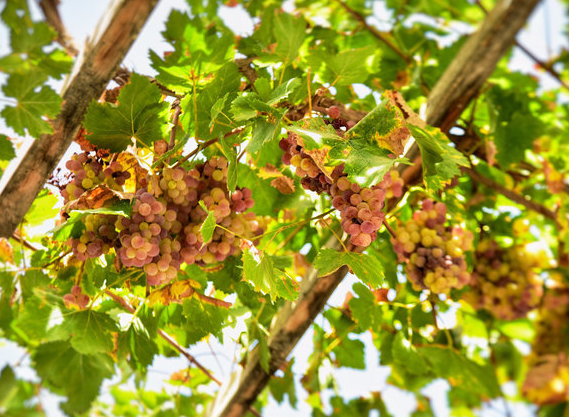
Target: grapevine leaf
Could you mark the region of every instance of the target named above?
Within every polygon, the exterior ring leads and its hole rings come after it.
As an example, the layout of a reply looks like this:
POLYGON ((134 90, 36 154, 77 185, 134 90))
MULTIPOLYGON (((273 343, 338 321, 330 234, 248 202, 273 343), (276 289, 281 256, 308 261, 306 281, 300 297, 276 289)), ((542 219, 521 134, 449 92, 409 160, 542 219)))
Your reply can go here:
POLYGON ((349 301, 349 306, 352 313, 352 316, 362 330, 373 329, 379 328, 382 322, 382 308, 376 302, 374 294, 363 284, 358 282, 354 284, 353 289, 358 296, 349 301))
POLYGON ((224 155, 228 161, 227 183, 229 191, 234 192, 236 188, 237 182, 237 154, 236 150, 233 146, 233 142, 230 137, 226 138, 220 134, 219 141, 222 147, 222 151, 224 155))
POLYGON ((0 160, 7 161, 11 160, 11 159, 15 158, 16 155, 15 150, 10 140, 6 135, 0 134, 0 160))
POLYGON ((257 94, 253 93, 247 95, 238 97, 231 103, 231 111, 236 121, 242 121, 251 119, 257 117, 260 113, 263 114, 272 115, 276 117, 280 114, 279 111, 262 101, 257 94))
POLYGON ((230 131, 234 122, 230 117, 230 104, 236 96, 236 92, 239 88, 241 75, 234 63, 230 62, 220 68, 214 73, 212 81, 204 87, 202 91, 195 96, 188 94, 181 100, 181 107, 183 111, 180 120, 185 131, 189 132, 195 129, 195 135, 201 139, 217 138, 221 134, 230 131), (220 110, 218 116, 223 123, 219 123, 214 120, 212 122, 211 110, 219 100, 227 95, 227 99, 223 101, 224 105, 220 110))
POLYGON ((288 363, 284 371, 282 376, 273 376, 269 382, 269 387, 271 394, 278 403, 282 403, 284 399, 285 393, 288 397, 289 402, 292 407, 296 407, 297 401, 296 390, 294 376, 292 372, 292 367, 294 364, 294 356, 288 363))
POLYGON ((167 103, 161 101, 160 89, 145 77, 132 73, 130 82, 121 91, 118 97, 118 105, 110 103, 98 103, 94 101, 89 105, 85 118, 84 126, 90 134, 86 138, 99 148, 108 149, 112 152, 119 152, 125 150, 127 146, 132 144, 132 137, 139 144, 150 146, 153 142, 162 138, 161 128, 166 122, 163 113, 167 107, 167 103))
POLYGON ((25 335, 29 342, 32 343, 42 340, 45 335, 49 319, 52 312, 52 307, 43 300, 34 295, 28 299, 24 305, 23 309, 19 314, 17 320, 12 322, 12 328, 17 329, 20 336, 25 335))
POLYGON ((319 270, 319 276, 325 276, 334 272, 344 265, 348 265, 356 276, 365 283, 373 287, 378 287, 383 283, 384 279, 383 266, 378 259, 362 253, 343 252, 339 252, 332 249, 322 249, 319 253, 314 263, 315 268, 319 270))
POLYGON ((264 252, 259 250, 255 246, 251 246, 243 251, 243 273, 244 279, 252 284, 255 290, 264 294, 269 294, 272 301, 275 301, 277 297, 290 298, 295 295, 290 286, 282 283, 288 279, 285 273, 274 266, 274 261, 272 257, 264 252))
POLYGON ((144 326, 139 318, 126 313, 120 313, 126 315, 131 323, 127 331, 119 334, 118 341, 118 345, 119 353, 125 356, 134 366, 134 368, 144 373, 152 363, 155 355, 158 353, 158 348, 155 342, 150 336, 148 331, 144 326))
POLYGON ((55 218, 59 211, 58 204, 60 200, 47 189, 42 189, 34 201, 25 218, 30 225, 38 225, 47 220, 55 218))
POLYGON ((71 346, 79 353, 88 355, 89 354, 111 352, 114 346, 112 333, 118 330, 115 322, 106 314, 91 310, 84 310, 65 316, 63 323, 50 329, 48 336, 52 335, 50 340, 64 340, 71 337, 71 346))
POLYGON ((423 129, 417 126, 408 125, 413 135, 421 152, 423 164, 423 175, 426 186, 429 190, 434 191, 441 189, 445 184, 460 173, 459 167, 468 165, 468 161, 464 155, 448 144, 448 139, 439 129, 430 127, 423 129))
POLYGON ((16 395, 18 391, 17 381, 14 373, 10 366, 6 365, 2 370, 0 374, 0 408, 7 408, 7 406, 16 395))
POLYGON ((346 337, 344 337, 332 351, 339 366, 349 367, 356 369, 365 369, 365 346, 363 342, 359 340, 346 337))
POLYGON ((200 228, 200 232, 202 235, 204 244, 207 244, 212 239, 214 231, 216 227, 216 221, 213 212, 209 211, 206 207, 202 200, 199 203, 202 208, 208 213, 206 218, 202 224, 200 228))
MULTIPOLYGON (((43 86, 37 93, 34 88, 37 84, 38 78, 38 74, 31 72, 24 74, 15 73, 10 76, 7 83, 2 88, 3 92, 8 96, 13 97, 19 101, 15 107, 9 106, 5 107, 0 113, 8 125, 21 135, 25 135, 25 130, 27 130, 31 136, 38 138, 41 134, 49 134, 53 132, 53 127, 42 117, 54 118, 59 113, 62 101, 61 97, 48 86, 43 86)), ((40 84, 44 79, 40 78, 40 84)))
POLYGON ((331 82, 332 85, 341 86, 346 86, 355 83, 361 83, 365 81, 369 74, 369 70, 366 64, 376 49, 372 46, 367 46, 362 48, 345 50, 331 56, 326 56, 326 69, 323 74, 324 79, 331 82))
POLYGON ((302 138, 302 143, 307 150, 313 150, 322 149, 328 146, 334 146, 340 143, 346 143, 336 132, 334 128, 330 125, 325 124, 323 119, 319 118, 312 118, 310 119, 304 119, 293 125, 287 126, 287 130, 294 132, 302 138))
POLYGON ((289 14, 285 13, 281 13, 274 17, 273 33, 276 39, 276 43, 275 54, 285 62, 289 62, 293 60, 297 57, 299 50, 303 43, 305 38, 306 22, 302 17, 296 18, 289 14))
POLYGON ((35 368, 39 376, 57 392, 66 396, 68 400, 62 407, 65 411, 72 415, 87 411, 91 403, 97 396, 103 379, 110 377, 114 374, 114 367, 110 356, 101 354, 93 355, 82 354, 73 349, 70 343, 61 341, 48 343, 40 345, 33 356, 35 368))
POLYGON ((403 336, 403 332, 399 331, 395 336, 392 343, 392 355, 394 362, 399 364, 405 368, 410 374, 417 375, 423 375, 429 373, 429 368, 428 364, 422 356, 418 353, 416 348, 403 336))
POLYGON ((391 94, 385 94, 384 98, 379 105, 370 112, 352 128, 346 132, 345 138, 349 140, 358 139, 363 139, 375 144, 380 147, 388 149, 399 156, 403 151, 406 142, 410 135, 409 130, 402 113, 391 94))
MULTIPOLYGON (((531 149, 533 143, 543 130, 542 122, 531 113, 531 104, 528 95, 517 90, 506 90, 500 86, 494 86, 488 93, 488 97, 492 119, 492 130, 494 134, 494 142, 498 152, 496 156, 497 161, 503 168, 507 168, 512 164, 518 162, 523 159, 527 149, 531 149)), ((522 80, 516 80, 518 83, 522 80)))
POLYGON ((258 117, 255 121, 253 126, 252 137, 247 147, 247 151, 254 153, 258 152, 262 148, 264 144, 270 141, 274 138, 276 134, 280 132, 280 119, 274 123, 267 121, 263 118, 258 117))
POLYGON ((266 104, 272 105, 276 104, 280 102, 288 97, 301 85, 301 80, 298 78, 293 78, 281 84, 271 93, 269 98, 266 104))
POLYGON ((408 163, 407 158, 392 158, 392 152, 388 149, 379 147, 375 144, 363 139, 351 139, 353 140, 341 142, 335 147, 331 149, 329 155, 331 159, 338 161, 345 159, 345 166, 344 170, 348 175, 349 179, 363 187, 368 187, 376 184, 381 181, 387 172, 397 163, 408 163))
POLYGON ((198 298, 192 297, 183 301, 183 313, 187 320, 184 327, 188 334, 188 343, 192 344, 197 342, 211 333, 222 342, 223 336, 222 330, 226 324, 228 313, 228 309, 201 302, 198 298))
POLYGON ((492 398, 502 395, 493 368, 489 365, 483 366, 461 355, 451 348, 440 346, 425 346, 417 349, 418 352, 431 367, 438 377, 449 378, 453 381, 453 384, 468 390, 485 395, 492 398))

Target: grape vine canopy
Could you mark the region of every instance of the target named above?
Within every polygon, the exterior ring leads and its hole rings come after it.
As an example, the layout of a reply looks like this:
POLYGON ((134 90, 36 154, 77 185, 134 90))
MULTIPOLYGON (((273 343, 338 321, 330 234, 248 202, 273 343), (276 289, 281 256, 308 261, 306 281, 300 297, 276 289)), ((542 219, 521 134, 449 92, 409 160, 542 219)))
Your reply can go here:
POLYGON ((26 353, 21 361, 0 364, 0 414, 7 416, 56 415, 41 400, 59 395, 61 412, 71 416, 258 416, 299 407, 315 416, 402 415, 389 395, 414 398, 412 416, 438 415, 424 387, 442 380, 449 413, 455 416, 487 415, 494 406, 505 415, 522 412, 551 417, 569 414, 569 218, 567 136, 569 131, 567 50, 542 61, 515 39, 537 5, 537 0, 380 1, 187 0, 187 11, 171 10, 161 33, 167 52, 147 51, 152 73, 137 73, 122 62, 156 5, 157 0, 114 0, 90 39, 80 49, 65 29, 56 0, 39 0, 42 19, 25 0, 2 2, 1 21, 9 33, 9 52, 0 58, 4 134, 0 134, 0 213, 0 350, 18 348, 26 353), (365 374, 373 356, 387 370, 390 391, 377 385, 351 399, 343 393, 340 372, 345 367, 365 374), (213 340, 236 350, 230 375, 223 375, 192 352, 213 340), (526 54, 540 71, 555 80, 555 87, 546 90, 536 77, 509 69, 513 48, 526 54), (250 34, 237 36, 219 13, 235 7, 255 22, 250 34), (182 357, 184 366, 168 370, 161 388, 154 390, 152 366, 163 358, 182 357), (297 362, 293 350, 307 330, 314 336, 308 363, 297 362), (354 285, 340 288, 342 303, 329 300, 340 284, 351 278, 354 285), (17 152, 26 136, 32 143, 28 152, 17 152))

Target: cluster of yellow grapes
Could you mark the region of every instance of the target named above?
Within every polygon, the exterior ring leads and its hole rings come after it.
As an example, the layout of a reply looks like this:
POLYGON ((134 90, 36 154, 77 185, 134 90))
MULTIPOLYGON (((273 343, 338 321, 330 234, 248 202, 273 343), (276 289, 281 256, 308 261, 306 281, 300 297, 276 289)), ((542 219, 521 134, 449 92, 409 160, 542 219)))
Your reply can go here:
POLYGON ((471 291, 465 294, 465 299, 476 308, 482 308, 491 312, 497 317, 504 320, 510 320, 525 317, 527 313, 538 306, 543 294, 543 282, 539 275, 539 269, 548 266, 549 262, 542 252, 535 253, 529 250, 527 246, 517 245, 502 249, 494 240, 483 240, 477 247, 475 254, 475 260, 471 283, 471 291))
POLYGON ((473 238, 472 233, 459 227, 446 225, 446 205, 439 202, 435 203, 428 199, 423 201, 421 210, 416 211, 411 219, 403 223, 399 222, 395 235, 392 240, 394 249, 400 261, 406 263, 407 276, 415 290, 428 289, 437 294, 448 294, 452 288, 461 288, 470 282, 470 277, 464 257, 464 252, 471 250, 473 238))

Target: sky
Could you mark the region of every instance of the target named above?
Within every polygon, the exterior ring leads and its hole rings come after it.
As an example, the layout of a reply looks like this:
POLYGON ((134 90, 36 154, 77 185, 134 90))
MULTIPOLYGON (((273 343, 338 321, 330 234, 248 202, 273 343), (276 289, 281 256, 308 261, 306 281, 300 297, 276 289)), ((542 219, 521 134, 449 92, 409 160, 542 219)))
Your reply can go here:
MULTIPOLYGON (((339 392, 346 399, 369 395, 372 391, 380 391, 391 412, 396 416, 407 417, 414 410, 416 403, 413 396, 388 385, 385 381, 389 373, 389 368, 379 366, 379 359, 369 332, 357 337, 366 344, 366 370, 362 371, 344 368, 333 371, 339 384, 339 392)), ((551 54, 563 47, 567 38, 562 35, 567 25, 567 20, 558 0, 545 0, 533 14, 525 30, 518 36, 518 40, 542 60, 547 60, 551 54)), ((149 64, 148 50, 152 49, 159 54, 171 48, 162 39, 160 33, 172 8, 187 10, 185 0, 161 0, 125 59, 124 64, 127 68, 136 72, 151 75, 155 73, 149 64)), ((103 15, 110 1, 104 0, 79 1, 75 0, 61 0, 60 13, 68 31, 80 46, 97 25, 98 18, 103 15)), ((190 347, 189 351, 221 380, 227 380, 235 364, 233 360, 236 349, 235 339, 244 328, 242 325, 228 331, 225 346, 212 339, 209 347, 205 342, 190 347)), ((185 358, 166 358, 158 357, 150 369, 148 387, 158 389, 162 388, 162 381, 175 371, 188 367, 185 358)), ((17 374, 24 378, 36 378, 28 358, 23 356, 24 351, 12 343, 0 347, 0 369, 6 364, 13 365, 21 361, 22 366, 17 367, 17 374)), ((272 401, 262 414, 266 416, 277 416, 297 417, 310 415, 311 409, 304 401, 306 397, 304 390, 296 384, 299 397, 298 410, 291 409, 286 401, 281 406, 272 401)), ((252 33, 253 23, 240 8, 222 7, 220 14, 230 28, 240 35, 246 35, 252 33)), ((546 74, 537 70, 534 65, 521 51, 515 50, 511 69, 531 73, 539 77, 545 89, 558 86, 556 81, 546 74)), ((449 413, 444 393, 448 386, 445 381, 437 381, 422 391, 432 399, 432 405, 437 417, 447 417, 449 413)), ((312 330, 304 336, 293 352, 297 384, 312 350, 312 330)), ((328 304, 334 306, 341 305, 345 296, 355 281, 354 276, 348 276, 332 296, 328 304)), ((57 408, 58 398, 43 390, 41 400, 50 417, 58 417, 63 415, 57 408)), ((0 56, 8 52, 8 31, 0 22, 0 56)), ((379 17, 384 13, 381 2, 376 2, 376 14, 370 18, 370 22, 382 28, 386 20, 379 17)), ((503 404, 496 403, 483 412, 487 417, 501 415, 494 410, 503 410, 503 404)), ((511 410, 516 417, 531 416, 530 410, 525 407, 515 407, 511 410)), ((13 133, 0 119, 0 132, 13 137, 13 133)), ((31 1, 33 16, 38 19, 42 16, 35 3, 31 1)), ((105 392, 110 384, 106 383, 102 391, 105 399, 111 397, 105 392)), ((444 319, 446 326, 452 326, 452 317, 444 319)), ((0 85, 5 82, 6 77, 0 74, 0 85)), ((5 105, 0 92, 0 109, 5 105)), ((321 316, 316 321, 320 326, 324 323, 321 316)), ((4 182, 9 179, 9 172, 5 172, 4 182)), ((327 398, 332 392, 327 392, 322 397, 327 398)), ((4 1, 0 0, 0 9, 4 1)))

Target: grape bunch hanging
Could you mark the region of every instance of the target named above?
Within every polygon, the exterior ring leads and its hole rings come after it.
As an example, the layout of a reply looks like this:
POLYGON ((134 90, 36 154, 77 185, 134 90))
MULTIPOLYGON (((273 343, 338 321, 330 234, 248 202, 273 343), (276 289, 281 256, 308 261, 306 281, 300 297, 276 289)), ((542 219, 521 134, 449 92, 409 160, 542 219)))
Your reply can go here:
POLYGON ((472 290, 465 294, 465 299, 477 308, 482 308, 491 312, 497 317, 504 320, 511 320, 525 317, 527 313, 537 307, 543 294, 543 283, 538 274, 537 270, 540 266, 540 259, 523 246, 514 246, 507 248, 501 248, 496 241, 484 240, 476 247, 474 269, 470 285, 472 290))
MULTIPOLYGON (((254 205, 251 190, 243 188, 230 193, 227 186, 227 175, 228 161, 223 157, 213 157, 207 161, 190 169, 165 167, 155 176, 148 176, 137 183, 130 218, 108 214, 89 214, 82 218, 84 228, 80 237, 69 239, 74 255, 80 260, 95 258, 114 250, 121 264, 127 267, 143 268, 149 285, 166 284, 176 277, 183 263, 203 265, 216 263, 240 254, 242 239, 253 240, 264 232, 259 220, 254 213, 246 211, 254 205), (213 213, 217 226, 210 241, 205 242, 200 230, 209 213, 213 213)), ((103 184, 114 190, 123 191, 125 183, 130 177, 129 171, 121 163, 87 153, 72 156, 67 166, 72 172, 71 182, 61 189, 66 202, 76 200, 87 191, 103 184)))
POLYGON ((392 240, 394 249, 400 261, 406 263, 407 276, 415 290, 428 289, 437 294, 448 294, 452 288, 462 288, 471 281, 464 256, 464 252, 471 250, 473 238, 472 233, 457 226, 446 226, 446 205, 439 202, 435 203, 429 199, 422 201, 421 209, 413 213, 412 219, 399 223, 392 240))
POLYGON ((289 132, 286 137, 282 138, 278 146, 284 151, 282 162, 295 168, 295 174, 301 178, 301 185, 306 189, 320 194, 325 193, 331 196, 333 207, 340 211, 342 228, 350 237, 350 241, 354 246, 367 247, 377 238, 377 232, 382 226, 385 216, 383 211, 386 197, 401 197, 403 190, 403 182, 395 171, 386 174, 383 181, 372 187, 361 187, 356 183, 351 182, 344 171, 343 165, 338 165, 328 175, 321 170, 313 159, 299 142, 296 133, 289 132))

